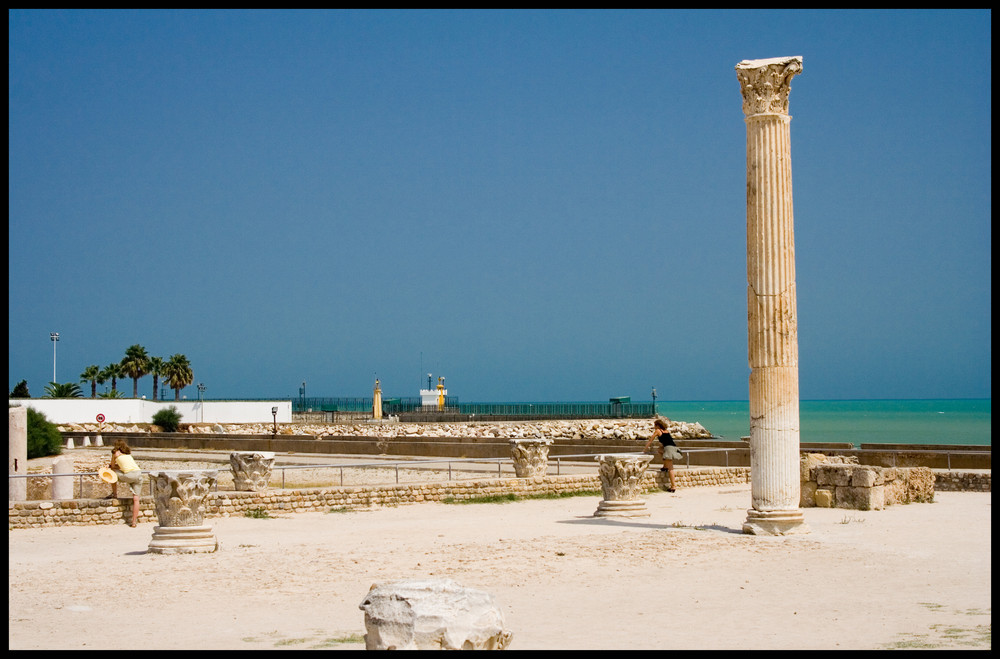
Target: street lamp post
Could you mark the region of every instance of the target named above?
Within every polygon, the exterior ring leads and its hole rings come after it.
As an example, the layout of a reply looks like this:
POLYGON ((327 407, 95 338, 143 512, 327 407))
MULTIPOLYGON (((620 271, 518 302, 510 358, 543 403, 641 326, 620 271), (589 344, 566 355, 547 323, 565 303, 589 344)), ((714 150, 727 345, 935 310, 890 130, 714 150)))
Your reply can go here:
POLYGON ((653 387, 651 395, 652 395, 653 407, 653 416, 655 417, 657 416, 656 407, 656 403, 657 393, 655 387, 653 387))
POLYGON ((273 434, 277 434, 276 416, 278 411, 278 407, 275 406, 271 409, 274 421, 273 430, 273 434))
POLYGON ((56 381, 56 344, 59 340, 59 333, 55 332, 50 333, 50 338, 53 344, 53 375, 52 382, 55 383, 56 381))
POLYGON ((201 422, 204 422, 204 410, 203 395, 206 389, 206 387, 202 382, 197 385, 199 403, 199 407, 201 419, 200 418, 201 422))

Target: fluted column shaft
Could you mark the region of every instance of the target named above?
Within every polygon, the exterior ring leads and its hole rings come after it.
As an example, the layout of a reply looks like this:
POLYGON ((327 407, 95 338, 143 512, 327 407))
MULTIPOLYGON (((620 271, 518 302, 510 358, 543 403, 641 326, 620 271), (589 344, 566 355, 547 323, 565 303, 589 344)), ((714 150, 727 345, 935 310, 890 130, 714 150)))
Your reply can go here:
POLYGON ((790 79, 801 71, 801 57, 741 62, 736 68, 744 99, 747 135, 747 275, 749 391, 752 508, 743 529, 749 533, 782 534, 805 531, 799 506, 800 485, 799 464, 799 408, 797 330, 790 137, 790 117, 787 112, 790 79))

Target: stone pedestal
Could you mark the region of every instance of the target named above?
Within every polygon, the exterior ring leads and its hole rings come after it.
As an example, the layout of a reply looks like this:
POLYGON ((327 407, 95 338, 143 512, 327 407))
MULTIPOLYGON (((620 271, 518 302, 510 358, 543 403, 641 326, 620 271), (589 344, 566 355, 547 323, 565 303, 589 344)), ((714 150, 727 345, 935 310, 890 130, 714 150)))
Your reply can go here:
POLYGON ((747 269, 749 390, 751 479, 752 509, 742 530, 755 534, 786 534, 806 531, 799 504, 799 409, 794 244, 788 103, 791 78, 802 71, 801 56, 739 62, 736 69, 741 88, 747 132, 747 269))
POLYGON ((187 471, 162 471, 150 473, 149 479, 159 524, 154 529, 152 539, 148 547, 148 552, 165 554, 180 553, 208 553, 216 551, 218 543, 212 527, 204 524, 205 501, 217 482, 217 470, 191 470, 187 471))
POLYGON ((605 454, 594 456, 599 463, 598 471, 601 483, 603 498, 593 516, 600 517, 642 517, 649 516, 645 501, 640 497, 642 477, 654 456, 643 454, 621 453, 623 454, 605 454))
POLYGON ((74 464, 72 459, 68 457, 58 457, 53 460, 52 467, 53 478, 52 479, 52 500, 59 500, 74 499, 74 479, 72 475, 74 472, 74 464))
POLYGON ((359 607, 365 612, 366 650, 503 650, 510 644, 512 635, 505 627, 503 614, 491 594, 462 586, 451 579, 414 579, 382 584, 374 584, 359 607))
POLYGON ((274 452, 243 451, 230 453, 230 463, 234 481, 235 491, 252 491, 259 492, 267 489, 271 477, 275 456, 274 452))
POLYGON ((518 478, 527 478, 545 476, 547 473, 549 448, 553 443, 551 439, 511 439, 510 444, 515 473, 518 478))
MULTIPOLYGON (((27 408, 18 406, 19 407, 9 407, 9 434, 8 457, 8 475, 27 475, 27 408)), ((27 478, 9 478, 9 501, 25 501, 27 497, 27 478)))

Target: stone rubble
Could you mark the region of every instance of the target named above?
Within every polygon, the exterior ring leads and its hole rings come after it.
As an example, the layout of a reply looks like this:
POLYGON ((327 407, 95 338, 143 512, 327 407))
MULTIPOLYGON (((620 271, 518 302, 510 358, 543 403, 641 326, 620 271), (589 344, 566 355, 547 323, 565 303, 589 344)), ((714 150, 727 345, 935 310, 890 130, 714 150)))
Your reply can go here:
MULTIPOLYGON (((593 419, 578 420, 429 423, 398 422, 344 423, 294 423, 278 424, 278 435, 300 435, 392 438, 399 437, 436 437, 522 439, 635 440, 647 438, 652 432, 653 419, 593 419)), ((274 423, 251 423, 233 424, 205 423, 201 424, 182 424, 183 431, 193 434, 272 434, 274 423)), ((699 423, 671 420, 670 432, 677 439, 708 439, 713 435, 699 423)), ((103 432, 148 433, 159 428, 150 424, 124 424, 104 423, 103 432)), ((60 432, 98 432, 97 423, 59 425, 60 432)))

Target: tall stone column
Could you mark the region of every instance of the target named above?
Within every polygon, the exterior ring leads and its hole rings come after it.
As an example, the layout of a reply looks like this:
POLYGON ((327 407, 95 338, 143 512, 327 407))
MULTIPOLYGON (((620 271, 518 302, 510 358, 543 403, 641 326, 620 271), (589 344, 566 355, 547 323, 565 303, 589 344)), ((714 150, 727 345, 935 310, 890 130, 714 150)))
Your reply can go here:
POLYGON ((742 529, 745 533, 775 535, 808 532, 800 510, 798 357, 790 139, 788 104, 791 78, 802 71, 802 57, 779 58, 741 61, 735 68, 741 87, 747 134, 747 245, 749 397, 752 507, 742 529))

